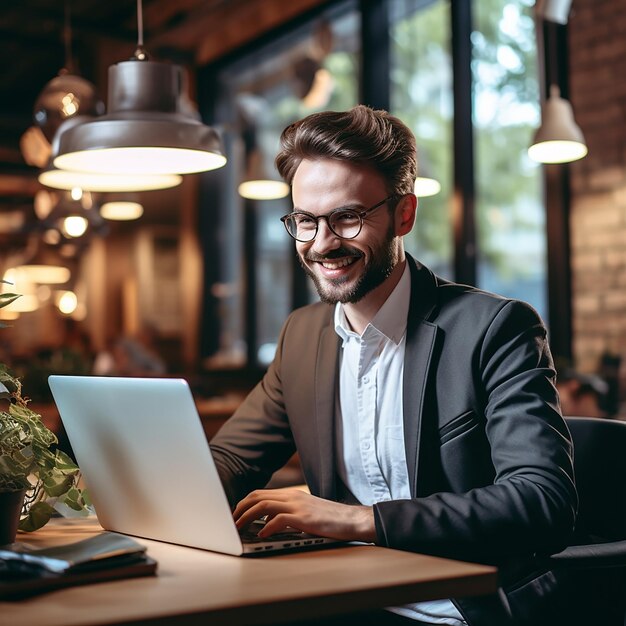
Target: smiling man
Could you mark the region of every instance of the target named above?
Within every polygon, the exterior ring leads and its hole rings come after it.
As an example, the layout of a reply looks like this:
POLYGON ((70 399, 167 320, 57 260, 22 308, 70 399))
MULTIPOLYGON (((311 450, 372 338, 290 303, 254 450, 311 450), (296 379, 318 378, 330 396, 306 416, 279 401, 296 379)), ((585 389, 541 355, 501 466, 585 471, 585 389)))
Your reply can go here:
POLYGON ((418 603, 358 617, 356 623, 486 625, 555 623, 558 582, 553 573, 540 568, 540 556, 562 548, 574 526, 576 503, 569 434, 560 414, 554 383, 555 374, 543 323, 529 305, 441 279, 404 252, 403 238, 414 226, 417 204, 413 191, 417 168, 415 139, 403 122, 385 112, 358 106, 348 111, 316 113, 288 127, 283 133, 276 167, 292 188, 293 210, 282 219, 304 269, 315 283, 321 302, 292 312, 281 331, 276 356, 263 379, 210 443, 239 528, 266 515, 265 536, 290 527, 343 540, 359 540, 399 549, 499 565, 503 589, 495 596, 418 603), (297 449, 310 494, 297 490, 263 490, 272 473, 287 461, 297 449))

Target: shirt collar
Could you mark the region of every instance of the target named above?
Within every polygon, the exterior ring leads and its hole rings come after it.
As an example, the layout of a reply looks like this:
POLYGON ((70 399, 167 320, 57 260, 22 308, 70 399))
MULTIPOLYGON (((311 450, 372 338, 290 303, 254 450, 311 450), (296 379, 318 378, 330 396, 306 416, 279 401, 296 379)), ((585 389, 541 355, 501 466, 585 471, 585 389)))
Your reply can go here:
MULTIPOLYGON (((409 267, 407 262, 403 273, 397 285, 382 306, 368 325, 363 334, 365 335, 371 327, 395 343, 399 344, 406 330, 410 299, 411 284, 409 267)), ((351 336, 355 336, 348 323, 342 304, 337 302, 334 315, 335 331, 344 343, 351 336)))

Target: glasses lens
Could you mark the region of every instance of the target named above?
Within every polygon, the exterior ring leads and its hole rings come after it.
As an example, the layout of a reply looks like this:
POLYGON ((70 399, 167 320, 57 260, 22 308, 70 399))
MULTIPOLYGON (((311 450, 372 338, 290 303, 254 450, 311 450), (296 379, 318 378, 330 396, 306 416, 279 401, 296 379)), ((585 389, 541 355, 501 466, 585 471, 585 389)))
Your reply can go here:
POLYGON ((309 241, 315 238, 317 228, 317 224, 316 220, 305 214, 299 213, 295 213, 288 216, 285 220, 285 224, 290 235, 300 241, 309 241))
POLYGON ((339 237, 347 239, 354 238, 359 234, 361 227, 361 218, 356 212, 348 210, 333 212, 329 218, 329 226, 339 237))

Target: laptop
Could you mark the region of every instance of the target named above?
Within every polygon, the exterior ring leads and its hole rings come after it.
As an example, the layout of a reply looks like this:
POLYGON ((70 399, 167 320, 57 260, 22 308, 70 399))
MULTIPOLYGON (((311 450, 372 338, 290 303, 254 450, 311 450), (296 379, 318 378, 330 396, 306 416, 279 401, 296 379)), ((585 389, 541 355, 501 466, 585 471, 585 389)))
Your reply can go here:
POLYGON ((236 527, 226 495, 222 485, 188 384, 184 379, 129 378, 51 375, 49 384, 63 424, 94 505, 98 520, 104 529, 135 536, 235 555, 259 555, 281 550, 306 549, 338 541, 297 532, 282 533, 263 540, 250 531, 241 534, 236 527))

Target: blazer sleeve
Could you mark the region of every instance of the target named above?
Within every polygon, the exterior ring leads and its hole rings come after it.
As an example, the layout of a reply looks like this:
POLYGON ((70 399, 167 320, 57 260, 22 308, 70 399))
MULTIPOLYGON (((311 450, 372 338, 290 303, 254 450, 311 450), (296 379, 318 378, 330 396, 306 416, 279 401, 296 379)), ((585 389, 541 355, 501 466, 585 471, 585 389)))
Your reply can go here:
POLYGON ((265 486, 274 472, 285 464, 295 451, 295 446, 284 407, 281 376, 282 354, 285 334, 291 317, 285 322, 279 338, 275 357, 262 379, 248 395, 230 419, 223 425, 210 442, 212 455, 229 500, 233 506, 250 491, 265 486))
POLYGON ((477 345, 477 357, 470 373, 476 396, 481 398, 484 428, 493 467, 494 482, 460 493, 442 492, 412 499, 377 503, 374 508, 378 544, 389 547, 475 561, 500 562, 508 557, 556 551, 562 547, 573 530, 577 503, 573 474, 571 439, 561 414, 554 379, 555 375, 544 325, 532 307, 517 301, 507 301, 494 316, 477 345))

